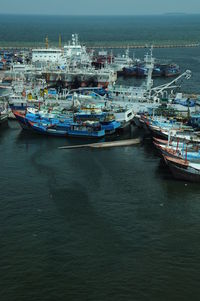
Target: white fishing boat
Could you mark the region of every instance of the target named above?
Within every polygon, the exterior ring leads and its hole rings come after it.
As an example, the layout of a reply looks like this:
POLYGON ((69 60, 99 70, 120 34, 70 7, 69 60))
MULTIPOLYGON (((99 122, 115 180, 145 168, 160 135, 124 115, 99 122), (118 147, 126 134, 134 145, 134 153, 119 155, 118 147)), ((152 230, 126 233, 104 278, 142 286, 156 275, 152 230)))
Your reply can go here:
POLYGON ((115 56, 111 58, 111 63, 109 65, 113 70, 118 71, 122 71, 123 68, 132 66, 134 64, 135 60, 129 56, 129 48, 127 48, 125 52, 125 54, 115 56))

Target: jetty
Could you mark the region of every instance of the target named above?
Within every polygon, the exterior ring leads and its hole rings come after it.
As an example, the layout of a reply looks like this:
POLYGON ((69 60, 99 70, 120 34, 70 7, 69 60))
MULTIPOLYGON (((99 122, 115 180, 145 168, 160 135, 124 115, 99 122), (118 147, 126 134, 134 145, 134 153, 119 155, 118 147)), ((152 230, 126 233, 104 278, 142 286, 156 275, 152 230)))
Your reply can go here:
MULTIPOLYGON (((127 47, 130 49, 144 49, 149 47, 146 45, 140 44, 142 45, 133 45, 127 44, 129 45, 101 45, 89 46, 89 48, 94 49, 103 49, 101 48, 110 49, 127 49, 127 47)), ((152 42, 153 48, 192 48, 199 47, 200 45, 200 43, 196 43, 178 44, 153 44, 152 42)))
POLYGON ((138 138, 134 138, 136 139, 130 139, 117 141, 103 142, 87 144, 75 145, 63 146, 57 148, 59 149, 69 149, 86 148, 106 148, 117 147, 128 146, 140 144, 141 140, 138 138))
MULTIPOLYGON (((91 49, 127 49, 127 47, 130 49, 143 49, 148 48, 147 44, 125 44, 127 43, 121 44, 99 44, 85 43, 88 48, 91 49)), ((193 48, 198 47, 200 46, 200 42, 188 43, 170 43, 166 44, 166 43, 155 44, 152 42, 153 43, 149 43, 149 45, 153 45, 154 48, 193 48)), ((6 46, 0 45, 1 52, 2 51, 8 51, 15 52, 24 51, 31 52, 33 48, 35 49, 40 48, 43 46, 38 46, 32 47, 34 46, 25 47, 27 46, 15 46, 17 47, 11 46, 6 46)), ((54 43, 53 46, 55 47, 54 43)))

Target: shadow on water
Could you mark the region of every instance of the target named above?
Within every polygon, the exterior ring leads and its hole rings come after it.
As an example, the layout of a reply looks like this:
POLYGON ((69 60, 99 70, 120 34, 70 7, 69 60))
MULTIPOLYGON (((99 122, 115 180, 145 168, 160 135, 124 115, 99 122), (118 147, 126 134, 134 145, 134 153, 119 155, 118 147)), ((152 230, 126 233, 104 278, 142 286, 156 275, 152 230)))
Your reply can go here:
POLYGON ((8 122, 4 122, 3 124, 0 124, 0 137, 5 135, 6 134, 7 134, 8 129, 9 131, 9 126, 8 122))
MULTIPOLYGON (((55 206, 57 213, 56 222, 63 223, 63 233, 67 233, 67 236, 70 243, 77 245, 76 252, 76 265, 81 259, 78 257, 85 253, 86 258, 90 253, 90 258, 96 258, 97 254, 101 254, 96 267, 92 266, 87 267, 89 273, 96 273, 96 269, 102 270, 102 266, 110 265, 110 256, 107 254, 121 254, 124 250, 129 248, 129 244, 112 225, 98 210, 98 205, 96 208, 96 201, 101 203, 100 199, 96 200, 96 192, 101 185, 101 180, 103 176, 101 169, 101 163, 95 158, 91 157, 88 151, 82 153, 83 158, 77 153, 78 158, 71 158, 71 162, 65 163, 64 161, 62 168, 57 164, 57 160, 53 162, 49 161, 51 157, 42 148, 31 155, 31 162, 40 175, 46 178, 47 185, 49 192, 49 203, 55 206), (62 171, 66 167, 72 170, 71 175, 62 171), (90 160, 92 165, 87 166, 86 157, 90 160)), ((62 153, 58 160, 69 160, 69 156, 62 153)), ((81 261, 82 268, 86 265, 81 261)))
MULTIPOLYGON (((45 144, 49 142, 54 144, 58 146, 71 145, 87 144, 94 143, 110 141, 115 141, 134 138, 142 137, 144 135, 141 135, 141 131, 136 128, 136 127, 131 125, 125 129, 121 130, 116 133, 109 135, 99 139, 100 138, 87 138, 81 137, 83 138, 73 137, 54 137, 40 134, 21 129, 18 134, 16 138, 16 143, 20 144, 29 143, 40 142, 45 144)), ((12 130, 19 130, 19 127, 12 127, 12 130)))

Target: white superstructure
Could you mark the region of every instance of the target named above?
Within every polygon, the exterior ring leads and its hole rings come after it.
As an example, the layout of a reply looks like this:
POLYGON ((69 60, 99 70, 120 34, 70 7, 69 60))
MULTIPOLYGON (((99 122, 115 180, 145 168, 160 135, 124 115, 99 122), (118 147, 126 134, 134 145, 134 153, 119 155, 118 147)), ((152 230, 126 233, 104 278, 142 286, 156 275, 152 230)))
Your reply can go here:
POLYGON ((62 50, 57 48, 41 48, 39 49, 32 49, 32 62, 34 63, 38 62, 42 62, 47 63, 47 62, 56 63, 61 61, 62 57, 62 50))
POLYGON ((86 64, 90 65, 91 63, 91 61, 86 49, 86 47, 80 44, 78 38, 78 34, 72 34, 72 39, 70 42, 69 40, 69 44, 64 46, 64 56, 69 65, 75 65, 82 64, 82 65, 86 64))
POLYGON ((48 43, 46 47, 47 48, 40 48, 32 49, 32 63, 34 64, 36 63, 51 64, 55 65, 56 64, 59 66, 64 65, 70 67, 75 67, 78 65, 90 65, 91 61, 85 46, 80 45, 77 34, 72 34, 72 41, 70 41, 68 45, 65 45, 63 49, 57 48, 48 48, 48 43))
POLYGON ((64 46, 64 54, 66 58, 73 57, 80 57, 82 53, 82 47, 79 43, 78 39, 78 35, 76 34, 72 34, 72 41, 69 41, 69 44, 64 46))
POLYGON ((121 71, 124 67, 129 67, 133 65, 134 64, 134 60, 133 59, 129 57, 129 49, 128 47, 125 53, 126 54, 115 56, 117 57, 112 57, 111 64, 110 63, 111 68, 112 68, 117 71, 121 71))

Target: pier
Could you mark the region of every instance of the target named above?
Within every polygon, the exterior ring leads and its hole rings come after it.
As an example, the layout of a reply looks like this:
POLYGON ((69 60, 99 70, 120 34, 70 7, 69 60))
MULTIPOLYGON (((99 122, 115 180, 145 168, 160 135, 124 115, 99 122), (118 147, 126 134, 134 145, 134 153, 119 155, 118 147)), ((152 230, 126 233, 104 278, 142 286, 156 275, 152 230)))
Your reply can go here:
POLYGON ((86 148, 105 148, 116 147, 127 146, 136 145, 140 143, 141 142, 139 138, 135 138, 137 139, 130 139, 118 141, 105 142, 95 143, 87 144, 67 146, 58 147, 58 149, 69 149, 86 148))
MULTIPOLYGON (((89 46, 89 48, 94 49, 104 48, 111 49, 127 49, 127 46, 130 49, 142 49, 149 48, 149 46, 147 45, 114 45, 104 45, 100 46, 89 46)), ((165 44, 153 45, 153 48, 192 48, 199 47, 200 45, 200 43, 192 43, 188 44, 165 44)))
MULTIPOLYGON (((192 48, 199 47, 200 45, 200 43, 196 43, 176 44, 159 44, 155 45, 152 43, 149 43, 148 45, 146 44, 137 45, 133 44, 115 45, 103 45, 105 44, 99 45, 88 45, 86 44, 87 47, 91 49, 127 49, 127 47, 130 49, 142 49, 149 48, 149 44, 153 45, 154 48, 192 48)), ((23 51, 30 51, 34 48, 35 49, 40 48, 43 46, 33 47, 26 47, 22 46, 14 47, 9 46, 11 47, 1 46, 0 44, 0 50, 3 51, 10 51, 14 52, 23 51)), ((55 45, 52 46, 55 47, 55 45)))

